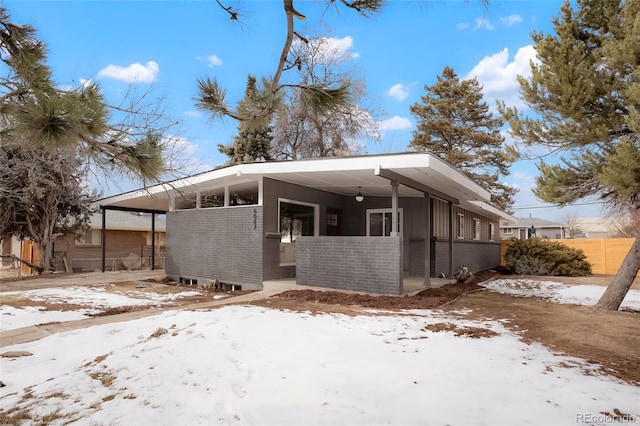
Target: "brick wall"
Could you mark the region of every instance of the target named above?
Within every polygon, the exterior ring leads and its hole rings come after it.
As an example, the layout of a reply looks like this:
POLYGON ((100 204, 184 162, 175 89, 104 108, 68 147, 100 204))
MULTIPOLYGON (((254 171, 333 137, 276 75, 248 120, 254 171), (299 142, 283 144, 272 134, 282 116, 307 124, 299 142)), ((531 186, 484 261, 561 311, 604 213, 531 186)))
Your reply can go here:
POLYGON ((184 278, 197 279, 199 284, 217 279, 223 283, 241 285, 243 289, 261 289, 263 278, 263 213, 261 205, 238 206, 238 207, 172 211, 167 214, 166 256, 165 267, 168 276, 174 279, 184 278))
POLYGON ((296 243, 296 255, 297 259, 296 272, 296 280, 298 284, 383 294, 401 294, 403 290, 402 283, 402 237, 350 237, 338 236, 336 237, 299 237, 296 243))
MULTIPOLYGON (((143 269, 151 269, 151 247, 147 245, 146 232, 140 231, 107 230, 105 242, 105 266, 105 270, 121 270, 126 268, 121 260, 132 254, 143 258, 143 269)), ((77 245, 73 235, 69 235, 54 241, 54 250, 57 270, 64 270, 62 256, 66 257, 69 267, 75 270, 91 270, 100 271, 102 267, 102 245, 77 245)), ((161 269, 163 265, 164 249, 156 252, 156 269, 161 269)))

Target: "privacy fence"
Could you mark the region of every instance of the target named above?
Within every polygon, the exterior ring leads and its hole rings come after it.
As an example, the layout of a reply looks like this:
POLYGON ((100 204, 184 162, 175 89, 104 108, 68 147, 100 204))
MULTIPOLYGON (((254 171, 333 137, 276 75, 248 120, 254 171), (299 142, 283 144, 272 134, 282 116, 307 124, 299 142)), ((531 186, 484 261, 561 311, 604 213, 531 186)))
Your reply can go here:
MULTIPOLYGON (((592 274, 615 275, 634 242, 634 238, 608 238, 606 239, 572 239, 550 240, 559 242, 572 248, 581 249, 592 266, 592 274)), ((501 264, 505 266, 504 255, 512 240, 503 240, 501 250, 501 264)))

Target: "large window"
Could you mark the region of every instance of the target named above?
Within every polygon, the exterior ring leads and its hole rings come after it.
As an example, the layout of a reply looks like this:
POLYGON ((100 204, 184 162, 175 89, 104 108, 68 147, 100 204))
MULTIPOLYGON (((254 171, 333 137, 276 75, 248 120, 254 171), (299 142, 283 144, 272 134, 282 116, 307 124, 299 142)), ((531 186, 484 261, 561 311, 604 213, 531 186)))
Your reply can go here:
MULTIPOLYGON (((392 229, 392 209, 367 209, 367 236, 390 236, 392 229)), ((398 235, 402 235, 402 209, 398 208, 398 227, 396 230, 398 235)))
POLYGON ((480 240, 481 238, 481 223, 480 219, 475 218, 473 219, 474 223, 474 240, 480 240))
POLYGON ((101 244, 101 229, 87 229, 84 234, 84 235, 79 238, 75 239, 75 245, 78 246, 91 246, 89 245, 98 246, 101 244))
POLYGON ((279 206, 280 258, 280 265, 291 265, 295 264, 295 242, 298 237, 303 236, 315 236, 319 235, 318 230, 319 226, 318 221, 318 205, 282 199, 279 199, 279 206))

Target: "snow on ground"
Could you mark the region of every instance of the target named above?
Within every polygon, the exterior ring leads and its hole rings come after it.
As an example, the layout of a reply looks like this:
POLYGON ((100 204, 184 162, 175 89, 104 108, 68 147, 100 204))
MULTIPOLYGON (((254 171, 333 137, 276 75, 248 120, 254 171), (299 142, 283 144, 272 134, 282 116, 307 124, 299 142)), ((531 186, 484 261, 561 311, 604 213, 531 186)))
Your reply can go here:
POLYGON ((17 309, 6 305, 0 306, 0 330, 4 331, 33 325, 44 324, 52 322, 63 322, 88 318, 90 314, 95 314, 107 309, 132 306, 155 306, 170 302, 182 297, 198 295, 202 293, 195 291, 189 291, 167 294, 160 294, 153 292, 129 291, 127 295, 108 291, 103 287, 91 287, 79 286, 75 287, 49 288, 21 291, 1 292, 0 296, 7 297, 14 297, 52 304, 71 304, 85 306, 89 308, 72 311, 46 311, 36 306, 17 309))
POLYGON ((27 351, 34 355, 12 359, 2 358, 2 380, 6 386, 0 389, 1 408, 19 407, 31 412, 34 425, 39 417, 53 413, 47 424, 110 425, 205 425, 218 424, 257 425, 419 425, 550 425, 583 423, 586 418, 612 423, 603 413, 621 412, 640 419, 640 388, 597 373, 595 366, 579 359, 555 355, 540 344, 527 345, 496 320, 472 321, 453 317, 438 311, 413 311, 412 315, 374 316, 316 315, 246 306, 231 306, 200 312, 172 311, 124 323, 114 323, 53 335, 39 341, 7 347, 2 350, 27 351), (460 329, 472 327, 494 331, 494 337, 475 338, 459 336, 450 331, 434 331, 441 322, 460 329), (153 338, 159 326, 169 331, 153 338))
MULTIPOLYGON (((538 297, 552 302, 561 303, 594 306, 604 292, 607 287, 592 285, 568 285, 552 281, 540 281, 524 279, 498 279, 482 283, 481 285, 491 290, 502 293, 516 296, 533 297, 538 297)), ((626 308, 640 311, 640 291, 636 290, 629 290, 622 303, 620 308, 626 308)))

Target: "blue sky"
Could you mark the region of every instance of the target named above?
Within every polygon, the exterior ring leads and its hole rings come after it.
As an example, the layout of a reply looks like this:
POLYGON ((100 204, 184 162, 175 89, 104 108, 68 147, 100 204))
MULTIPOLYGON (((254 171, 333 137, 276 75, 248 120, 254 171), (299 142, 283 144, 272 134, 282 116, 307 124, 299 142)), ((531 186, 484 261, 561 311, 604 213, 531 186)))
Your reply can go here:
MULTIPOLYGON (((229 143, 237 130, 233 122, 212 122, 194 106, 197 78, 215 77, 226 90, 229 102, 242 98, 248 73, 258 76, 273 74, 283 44, 285 24, 281 0, 230 2, 242 11, 241 23, 231 22, 214 0, 190 1, 19 1, 4 0, 2 4, 7 7, 15 22, 32 24, 49 49, 49 63, 59 84, 73 85, 88 79, 99 82, 109 100, 116 101, 132 78, 142 90, 152 85, 155 93, 164 96, 171 113, 183 123, 181 135, 184 151, 195 158, 204 170, 225 163, 226 157, 218 152, 217 145, 229 143)), ((366 154, 406 151, 416 122, 409 110, 410 105, 420 101, 425 85, 432 85, 445 66, 451 66, 461 78, 476 77, 484 87, 485 101, 494 107, 496 98, 520 107, 516 75, 527 75, 529 61, 534 54, 530 35, 532 31, 552 32, 551 18, 559 13, 561 0, 515 1, 492 0, 487 8, 478 1, 390 1, 380 15, 366 19, 342 7, 325 10, 325 2, 297 1, 296 8, 308 18, 297 23, 298 32, 306 35, 318 33, 318 28, 330 29, 331 42, 350 53, 351 67, 365 77, 368 95, 378 110, 384 111, 378 122, 382 137, 380 142, 363 141, 366 154)), ((515 217, 531 216, 562 222, 570 216, 597 216, 601 214, 601 205, 580 205, 560 209, 546 206, 529 191, 537 173, 534 160, 525 160, 513 165, 505 181, 521 188, 516 198, 515 217)), ((111 183, 103 186, 105 196, 132 188, 128 184, 111 183)))

